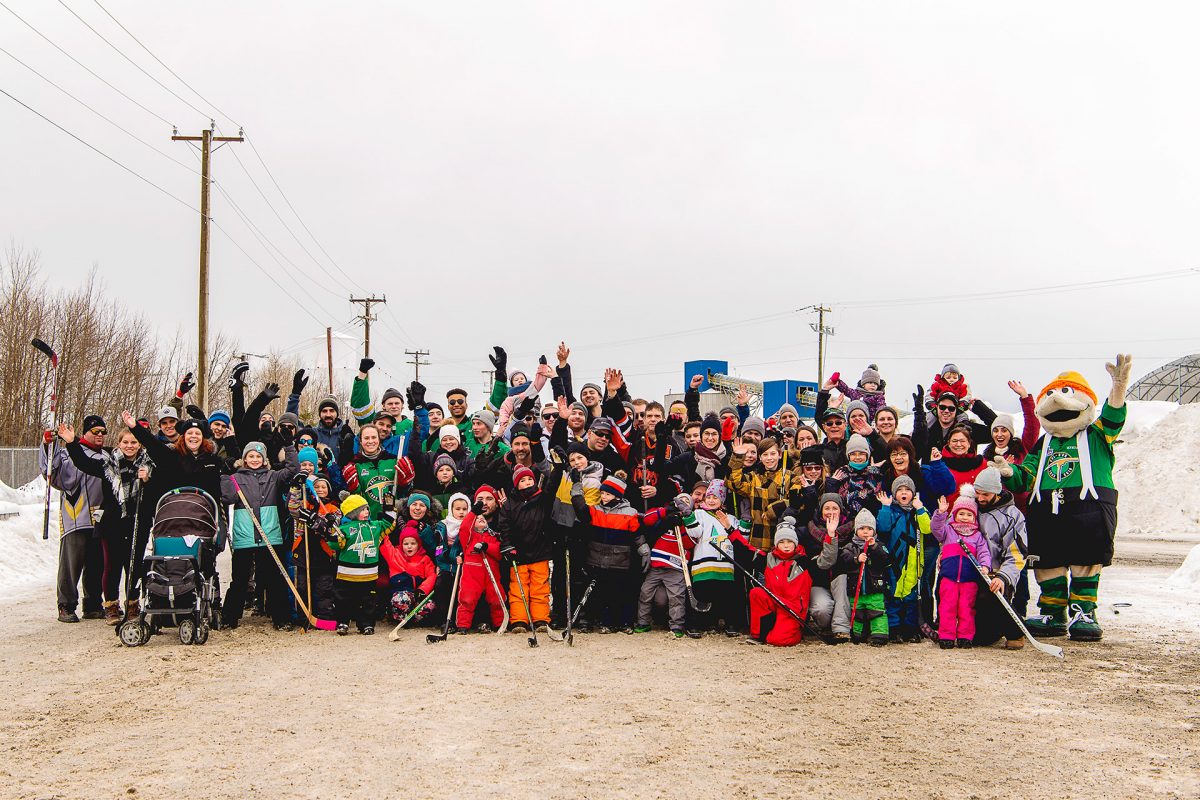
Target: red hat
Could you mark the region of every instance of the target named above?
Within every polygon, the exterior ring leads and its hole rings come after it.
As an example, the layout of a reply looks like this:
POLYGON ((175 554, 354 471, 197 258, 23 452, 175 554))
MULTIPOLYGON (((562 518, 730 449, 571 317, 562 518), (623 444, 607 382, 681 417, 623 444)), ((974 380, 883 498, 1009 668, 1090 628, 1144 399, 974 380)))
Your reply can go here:
POLYGON ((484 494, 491 495, 494 499, 497 495, 497 491, 489 485, 483 483, 476 491, 473 496, 473 500, 477 500, 484 494))
POLYGON ((406 524, 400 535, 400 541, 402 542, 406 539, 413 538, 420 541, 419 530, 419 523, 415 520, 409 520, 406 524))
POLYGON ((529 468, 519 464, 513 471, 513 487, 519 487, 520 481, 525 477, 535 478, 533 471, 529 468))

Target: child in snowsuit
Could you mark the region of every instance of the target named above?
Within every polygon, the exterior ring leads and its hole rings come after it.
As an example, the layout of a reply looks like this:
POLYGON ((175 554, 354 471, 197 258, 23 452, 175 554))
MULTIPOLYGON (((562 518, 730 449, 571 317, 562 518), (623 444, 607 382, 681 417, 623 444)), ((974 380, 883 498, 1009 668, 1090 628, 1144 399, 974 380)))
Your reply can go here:
POLYGON ((965 411, 971 407, 973 401, 968 384, 956 365, 948 362, 937 376, 935 376, 927 393, 925 402, 927 410, 933 412, 937 401, 942 395, 948 393, 954 396, 960 409, 965 411))
POLYGON ((940 647, 947 649, 957 646, 961 648, 972 647, 975 631, 975 607, 980 576, 965 554, 969 551, 985 571, 991 567, 991 553, 986 539, 979 528, 977 506, 974 498, 960 495, 951 508, 945 498, 939 499, 939 511, 933 516, 931 527, 933 535, 942 546, 940 557, 941 578, 938 587, 938 634, 940 647))
POLYGON ((650 568, 642 584, 638 600, 637 624, 634 630, 638 633, 649 632, 651 628, 653 606, 664 601, 667 608, 670 632, 678 639, 685 635, 687 607, 687 584, 683 570, 690 569, 690 560, 695 544, 679 523, 682 513, 693 511, 691 495, 681 494, 673 501, 674 513, 669 509, 667 513, 671 524, 655 539, 650 551, 650 568))
POLYGON ((838 468, 826 483, 827 491, 836 492, 841 496, 849 515, 855 515, 864 508, 873 513, 880 507, 877 495, 883 490, 883 479, 880 470, 871 464, 871 448, 866 438, 856 433, 850 436, 845 447, 847 461, 846 465, 838 468))
MULTIPOLYGON (((307 600, 311 597, 311 610, 316 618, 334 619, 334 586, 336 571, 336 553, 329 541, 340 522, 341 513, 337 505, 329 501, 332 491, 328 478, 320 477, 306 478, 304 486, 294 487, 289 496, 288 507, 296 522, 292 549, 297 576, 297 590, 307 600)), ((301 616, 301 624, 307 624, 307 620, 301 616)))
POLYGON ((708 485, 702 505, 684 518, 688 535, 696 542, 692 563, 693 590, 698 601, 711 603, 711 612, 696 614, 707 630, 715 630, 718 623, 723 620, 727 636, 738 637, 745 623, 744 594, 732 560, 738 555, 729 536, 736 531, 747 537, 751 530, 751 523, 727 515, 722 508, 726 495, 725 483, 717 478, 708 485))
POLYGON ((922 641, 917 595, 917 587, 924 565, 924 537, 930 533, 930 518, 916 491, 915 482, 905 474, 893 480, 890 497, 881 494, 879 498, 882 505, 877 518, 878 535, 892 556, 892 563, 888 573, 888 584, 885 599, 889 628, 889 638, 894 642, 918 642, 922 641))
MULTIPOLYGON (((423 549, 420 534, 420 523, 415 520, 409 520, 402 531, 394 530, 381 541, 380 552, 389 569, 389 589, 391 596, 388 613, 391 620, 397 623, 404 619, 434 588, 436 583, 437 567, 423 549)), ((429 600, 417 614, 416 621, 422 620, 432 612, 435 600, 429 600)))
POLYGON ((448 514, 439 524, 423 527, 421 540, 426 552, 433 560, 437 568, 433 605, 434 609, 426 621, 436 626, 444 623, 447 615, 455 612, 448 607, 453 588, 454 578, 462 552, 459 541, 460 525, 470 511, 471 501, 465 494, 457 493, 450 496, 448 514))
MULTIPOLYGON (((513 493, 507 496, 500 510, 498 526, 502 532, 506 548, 511 548, 511 574, 508 592, 513 632, 527 632, 530 618, 536 630, 542 631, 548 629, 550 618, 550 562, 554 554, 554 543, 549 530, 551 507, 556 497, 552 489, 539 486, 534 471, 519 464, 513 471, 513 493), (528 610, 522 597, 522 588, 528 604, 528 610)), ((562 466, 556 465, 546 481, 546 487, 556 487, 561 481, 562 466)))
MULTIPOLYGON (((459 543, 463 554, 463 571, 460 580, 456 625, 460 634, 469 633, 478 603, 482 597, 487 603, 492 626, 498 630, 504 626, 506 600, 500 588, 499 579, 500 537, 491 528, 484 514, 484 504, 480 497, 482 487, 477 493, 472 507, 460 525, 459 543)), ((487 624, 481 624, 481 632, 487 632, 487 624)))
POLYGON ((372 520, 368 501, 360 495, 347 495, 341 505, 342 521, 333 533, 332 545, 338 559, 334 592, 338 635, 347 635, 351 619, 355 622, 360 634, 373 635, 376 611, 376 582, 379 571, 379 548, 382 538, 394 529, 394 519, 372 520))
POLYGON ((791 609, 802 620, 806 620, 813 579, 806 568, 805 554, 799 547, 794 518, 789 516, 782 519, 776 528, 773 550, 766 555, 766 568, 764 572, 764 583, 770 593, 758 586, 751 588, 748 599, 750 608, 750 641, 780 646, 794 646, 802 640, 803 625, 787 609, 791 609), (780 607, 771 594, 787 605, 786 610, 780 607))
POLYGON ((863 373, 855 388, 851 388, 840 378, 840 374, 831 377, 840 393, 851 400, 860 400, 867 406, 869 421, 873 422, 877 412, 886 405, 885 391, 886 383, 882 378, 875 364, 870 364, 863 373))
POLYGON ((839 562, 847 569, 853 572, 852 581, 847 582, 847 598, 851 599, 853 619, 851 640, 856 643, 864 641, 868 635, 871 646, 884 646, 889 642, 888 625, 884 595, 891 558, 885 546, 876 538, 876 520, 870 512, 864 509, 854 519, 855 534, 839 552, 839 562), (853 605, 852 597, 857 597, 857 607, 853 605))

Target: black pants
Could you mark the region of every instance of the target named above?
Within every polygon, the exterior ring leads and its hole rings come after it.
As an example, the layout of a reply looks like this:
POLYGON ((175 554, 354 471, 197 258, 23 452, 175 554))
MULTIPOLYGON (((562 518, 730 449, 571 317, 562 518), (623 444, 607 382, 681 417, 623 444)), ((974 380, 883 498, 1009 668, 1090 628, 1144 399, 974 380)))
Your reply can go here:
POLYGON ((564 627, 567 615, 567 581, 570 577, 570 600, 575 607, 579 604, 589 582, 587 571, 587 544, 571 545, 570 555, 571 569, 568 577, 565 554, 566 547, 558 549, 552 561, 551 578, 551 599, 552 603, 551 616, 552 628, 564 627))
POLYGON ((593 624, 606 626, 612 628, 623 628, 634 624, 636 612, 637 592, 640 586, 631 580, 631 571, 627 569, 607 569, 589 568, 590 577, 597 581, 585 612, 593 624))
POLYGON ((57 590, 59 607, 71 611, 75 610, 79 601, 79 586, 82 581, 83 595, 82 607, 84 612, 99 612, 103 606, 101 601, 104 566, 103 548, 93 529, 81 529, 60 536, 57 590))
POLYGON ((455 613, 454 609, 449 609, 450 597, 452 593, 455 573, 438 570, 434 590, 434 608, 424 622, 435 627, 440 627, 444 625, 448 613, 455 613))
MULTIPOLYGON (((105 601, 115 602, 120 600, 122 577, 128 578, 131 542, 129 531, 110 531, 101 538, 104 565, 103 570, 103 596, 105 601)), ((127 593, 126 600, 135 599, 127 593)))
MULTIPOLYGON (((289 590, 277 566, 264 545, 248 548, 235 549, 232 554, 232 581, 222 607, 222 621, 224 625, 236 624, 241 618, 252 572, 257 575, 259 584, 267 588, 267 606, 275 626, 290 623, 289 590)), ((274 547, 277 556, 281 556, 283 545, 274 547)))
POLYGON ((724 620, 727 630, 739 632, 746 628, 745 611, 746 605, 741 580, 737 577, 733 580, 704 580, 693 583, 693 591, 698 601, 711 603, 710 612, 696 614, 696 624, 705 629, 714 629, 718 620, 724 620))
POLYGON ((997 642, 1000 638, 1019 639, 1023 636, 1018 627, 993 593, 981 584, 977 594, 975 614, 976 631, 973 643, 979 646, 987 646, 997 642))
POLYGON ((336 621, 340 624, 348 624, 353 620, 360 631, 369 626, 373 627, 376 620, 377 589, 375 581, 351 581, 335 579, 334 590, 336 621))

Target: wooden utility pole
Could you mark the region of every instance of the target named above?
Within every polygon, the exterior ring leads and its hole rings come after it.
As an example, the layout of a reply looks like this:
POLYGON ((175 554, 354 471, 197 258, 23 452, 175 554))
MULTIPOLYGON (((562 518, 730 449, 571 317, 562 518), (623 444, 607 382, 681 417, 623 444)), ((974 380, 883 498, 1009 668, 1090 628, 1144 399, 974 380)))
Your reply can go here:
POLYGON ((333 394, 333 377, 332 354, 332 328, 328 326, 326 330, 327 350, 328 389, 328 394, 333 394))
POLYGON ((354 304, 359 304, 363 305, 364 309, 363 313, 355 318, 363 320, 364 326, 364 357, 370 357, 370 323, 378 318, 370 312, 373 304, 384 304, 387 302, 385 294, 382 298, 377 298, 373 293, 370 297, 364 298, 360 298, 350 297, 350 302, 354 304))
POLYGON ((810 323, 810 328, 818 333, 817 387, 818 391, 823 384, 823 377, 825 346, 825 337, 834 335, 834 328, 825 326, 825 313, 832 313, 830 308, 819 305, 812 310, 818 314, 818 323, 810 323))
POLYGON ((419 382, 419 371, 420 367, 430 365, 430 361, 422 360, 424 356, 430 355, 429 351, 419 350, 404 350, 405 354, 413 357, 410 361, 404 362, 414 366, 414 380, 419 382))
POLYGON ((199 136, 180 136, 177 129, 173 130, 172 141, 201 142, 201 218, 200 241, 198 330, 198 356, 196 374, 197 405, 206 409, 206 394, 208 375, 208 340, 209 267, 210 177, 210 162, 213 143, 244 142, 240 131, 237 137, 213 136, 213 127, 203 130, 199 136))

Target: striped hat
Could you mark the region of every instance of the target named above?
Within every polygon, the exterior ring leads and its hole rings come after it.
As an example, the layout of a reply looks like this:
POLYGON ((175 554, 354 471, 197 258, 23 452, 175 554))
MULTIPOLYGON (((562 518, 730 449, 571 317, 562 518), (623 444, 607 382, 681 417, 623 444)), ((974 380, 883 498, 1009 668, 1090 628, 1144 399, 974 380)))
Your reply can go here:
POLYGON ((623 496, 627 488, 626 481, 615 475, 610 475, 602 481, 600 489, 613 495, 619 497, 623 496))

